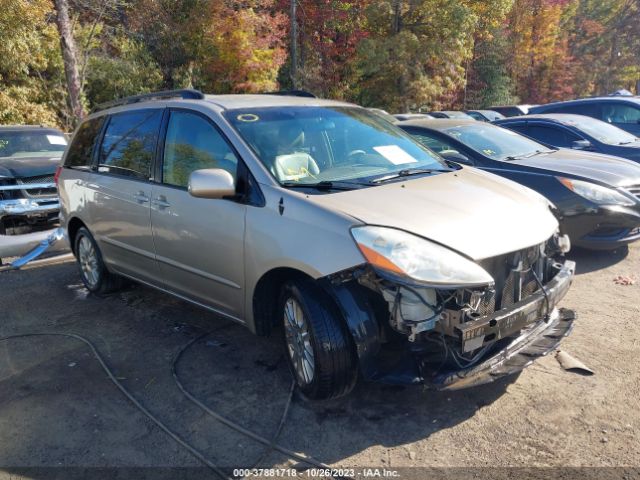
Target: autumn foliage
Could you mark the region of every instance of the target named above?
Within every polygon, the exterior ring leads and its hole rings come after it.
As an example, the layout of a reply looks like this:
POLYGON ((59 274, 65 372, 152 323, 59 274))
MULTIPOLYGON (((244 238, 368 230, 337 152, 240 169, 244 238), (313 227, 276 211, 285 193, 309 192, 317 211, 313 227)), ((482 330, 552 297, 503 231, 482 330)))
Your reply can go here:
MULTIPOLYGON (((635 92, 640 76, 640 0, 296 0, 296 18, 290 16, 292 0, 69 0, 86 108, 116 97, 160 89, 192 87, 211 93, 263 92, 296 87, 324 96, 397 111, 426 109, 483 107, 498 103, 537 103, 610 92, 624 87, 635 92), (292 66, 290 52, 294 43, 298 61, 292 66), (297 25, 297 37, 292 42, 292 20, 297 25)), ((41 122, 69 127, 71 123, 52 0, 0 0, 0 38, 0 122, 41 122)))

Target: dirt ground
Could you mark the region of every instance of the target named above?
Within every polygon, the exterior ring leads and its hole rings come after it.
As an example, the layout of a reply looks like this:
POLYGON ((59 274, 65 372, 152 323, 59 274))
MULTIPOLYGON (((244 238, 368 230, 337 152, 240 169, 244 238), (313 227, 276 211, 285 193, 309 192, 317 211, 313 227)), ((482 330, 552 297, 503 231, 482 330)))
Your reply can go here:
MULTIPOLYGON (((402 467, 627 467, 624 478, 637 478, 640 468, 640 361, 640 245, 610 253, 577 252, 570 256, 578 262, 578 276, 562 305, 579 312, 574 331, 561 346, 596 371, 593 377, 563 371, 552 354, 542 359, 515 378, 460 392, 438 393, 373 384, 360 384, 349 398, 326 405, 309 404, 295 395, 278 444, 340 468, 373 467, 392 469, 402 467), (636 275, 638 281, 632 286, 617 285, 613 279, 619 275, 636 275)), ((74 262, 0 273, 0 337, 27 332, 72 332, 90 338, 122 383, 140 403, 216 464, 229 468, 251 466, 263 455, 264 447, 218 423, 186 398, 176 386, 170 369, 174 356, 188 342, 205 332, 214 332, 185 352, 176 370, 188 390, 212 408, 263 436, 271 437, 280 420, 290 382, 278 339, 255 338, 243 328, 141 285, 105 298, 92 297, 82 286, 74 262)), ((198 467, 202 464, 144 416, 112 384, 86 346, 77 340, 61 337, 31 337, 0 342, 0 478, 46 478, 55 467, 113 467, 198 467)), ((280 467, 296 464, 274 451, 261 460, 259 467, 280 467)))

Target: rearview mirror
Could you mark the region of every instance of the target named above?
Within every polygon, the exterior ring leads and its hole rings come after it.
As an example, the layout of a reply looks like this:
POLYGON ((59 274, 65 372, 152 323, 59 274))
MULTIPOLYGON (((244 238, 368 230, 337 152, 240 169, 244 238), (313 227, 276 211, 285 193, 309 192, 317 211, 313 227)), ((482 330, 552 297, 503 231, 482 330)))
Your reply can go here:
POLYGON ((440 156, 447 160, 466 165, 473 166, 473 162, 466 156, 457 151, 451 150, 440 152, 440 156))
POLYGON ((230 173, 222 169, 200 169, 192 172, 189 177, 188 188, 189 193, 195 197, 201 198, 218 199, 234 195, 236 192, 234 179, 230 173))
POLYGON ((572 149, 581 150, 590 150, 594 149, 590 141, 586 140, 578 140, 573 142, 571 147, 572 149))

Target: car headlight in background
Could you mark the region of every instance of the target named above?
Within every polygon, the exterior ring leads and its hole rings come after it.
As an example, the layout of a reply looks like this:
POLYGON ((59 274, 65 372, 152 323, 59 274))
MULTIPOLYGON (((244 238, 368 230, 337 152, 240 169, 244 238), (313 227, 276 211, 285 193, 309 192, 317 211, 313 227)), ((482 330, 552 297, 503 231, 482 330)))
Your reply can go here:
POLYGON ((605 187, 592 183, 578 180, 574 180, 562 177, 556 178, 566 187, 575 193, 599 205, 609 205, 632 206, 636 203, 629 198, 613 189, 605 187))
POLYGON ((354 227, 351 232, 362 254, 372 266, 385 272, 410 278, 433 286, 445 288, 456 288, 464 286, 477 286, 493 284, 494 280, 489 273, 477 264, 463 257, 454 251, 419 237, 393 228, 372 226, 354 227))

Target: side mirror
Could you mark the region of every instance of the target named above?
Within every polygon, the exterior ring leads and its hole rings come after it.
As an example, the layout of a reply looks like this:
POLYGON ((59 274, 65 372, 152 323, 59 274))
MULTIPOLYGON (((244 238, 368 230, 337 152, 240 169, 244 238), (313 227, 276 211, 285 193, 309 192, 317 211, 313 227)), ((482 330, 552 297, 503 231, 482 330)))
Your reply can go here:
POLYGON ((440 156, 444 158, 445 160, 454 162, 470 166, 474 165, 472 161, 466 156, 456 151, 452 150, 448 150, 446 151, 440 152, 440 156))
POLYGON ((224 197, 233 196, 236 192, 235 183, 231 174, 225 170, 221 169, 200 169, 192 172, 189 177, 188 188, 190 195, 200 198, 219 199, 224 197))
POLYGON ((571 148, 577 150, 593 150, 593 146, 590 141, 586 140, 579 140, 572 142, 571 148))

